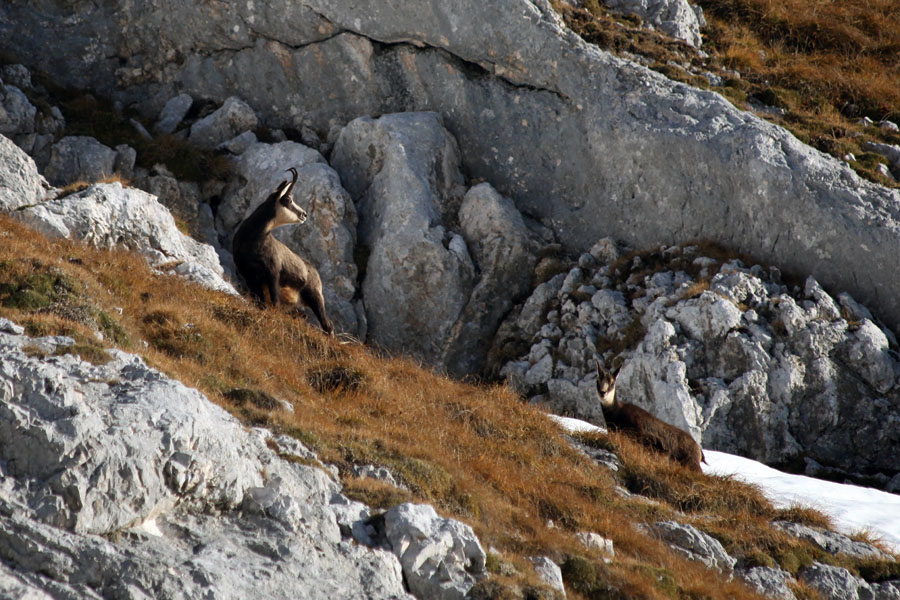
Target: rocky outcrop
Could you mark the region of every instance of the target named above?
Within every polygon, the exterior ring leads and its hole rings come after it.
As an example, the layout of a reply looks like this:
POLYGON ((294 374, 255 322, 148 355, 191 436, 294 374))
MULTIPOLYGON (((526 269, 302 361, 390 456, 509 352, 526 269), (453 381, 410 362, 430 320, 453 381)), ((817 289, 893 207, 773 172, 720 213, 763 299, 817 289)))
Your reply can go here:
POLYGON ((433 598, 437 600, 462 600, 477 581, 486 576, 486 555, 471 527, 458 521, 439 517, 432 506, 426 505, 402 504, 391 509, 384 514, 385 535, 402 566, 404 575, 411 592, 419 598, 433 598))
POLYGON ((737 561, 726 552, 719 541, 704 533, 691 525, 678 523, 673 521, 665 521, 648 525, 647 529, 650 534, 666 542, 677 553, 690 560, 701 562, 709 568, 728 574, 732 571, 737 561))
POLYGON ((542 285, 500 328, 510 338, 497 344, 517 348, 516 339, 526 342, 519 356, 507 362, 501 371, 530 397, 556 411, 603 424, 596 398, 594 356, 601 356, 609 367, 620 367, 616 381, 617 397, 647 409, 665 421, 692 433, 704 446, 802 470, 810 474, 853 474, 862 480, 884 486, 898 471, 889 456, 900 450, 896 426, 898 389, 897 341, 890 331, 876 323, 871 313, 845 293, 833 298, 811 277, 802 284, 786 285, 777 269, 752 266, 722 256, 720 250, 708 248, 714 259, 697 246, 663 248, 650 252, 602 263, 592 254, 583 255, 570 271, 542 285))
POLYGON ((458 170, 459 157, 456 142, 444 128, 437 114, 408 113, 353 121, 341 133, 335 145, 332 159, 359 211, 359 241, 369 252, 362 287, 371 340, 391 351, 417 356, 433 364, 440 363, 452 327, 458 320, 474 285, 475 270, 464 239, 445 226, 444 216, 451 218, 456 214, 462 194, 462 178, 458 170))
POLYGON ((7 3, 0 7, 0 28, 7 50, 30 66, 46 68, 60 84, 90 88, 142 109, 153 119, 168 100, 181 92, 221 102, 231 96, 242 97, 268 126, 314 129, 323 138, 333 126, 363 115, 423 109, 438 111, 462 148, 463 167, 470 176, 485 178, 524 212, 547 221, 571 250, 584 251, 601 236, 611 236, 639 247, 710 237, 791 271, 812 275, 828 289, 845 289, 873 307, 891 326, 900 325, 900 295, 878 266, 892 263, 898 239, 898 193, 861 180, 845 165, 805 146, 785 131, 738 110, 716 94, 693 89, 586 45, 564 27, 545 0, 503 0, 489 3, 461 0, 418 4, 414 9, 378 0, 352 6, 336 0, 279 1, 267 3, 264 10, 231 0, 221 5, 163 2, 139 9, 125 2, 87 6, 42 5, 40 9, 7 3))
POLYGON ((891 560, 891 556, 878 548, 866 542, 856 541, 845 535, 832 531, 812 527, 797 523, 781 521, 777 521, 772 524, 784 532, 801 539, 810 542, 817 547, 833 555, 842 554, 860 559, 891 560))
POLYGON ((0 556, 3 560, 0 588, 42 597, 159 597, 288 597, 300 587, 308 598, 405 598, 399 561, 389 552, 364 547, 342 537, 335 515, 351 503, 324 468, 302 465, 279 456, 315 457, 298 442, 257 429, 248 429, 196 392, 147 367, 139 358, 110 349, 111 362, 97 367, 68 354, 42 360, 34 347, 51 354, 74 342, 67 338, 29 338, 7 320, 0 328, 0 459, 0 556))
POLYGON ((80 192, 58 198, 59 190, 45 189, 46 182, 38 173, 33 161, 4 137, 0 137, 0 211, 9 212, 47 235, 82 240, 102 248, 125 248, 140 252, 153 267, 166 268, 204 286, 232 294, 237 294, 232 285, 223 279, 224 271, 212 246, 200 243, 180 232, 170 212, 151 195, 133 188, 124 188, 118 183, 93 185, 80 192))
POLYGON ((124 188, 118 183, 94 185, 75 194, 43 202, 19 211, 16 216, 47 235, 84 240, 100 248, 126 248, 144 255, 152 266, 170 268, 176 273, 209 288, 237 295, 233 287, 223 279, 224 272, 215 251, 211 246, 198 242, 179 231, 170 212, 151 195, 133 188, 124 188))
POLYGON ((860 578, 855 576, 845 568, 828 565, 816 562, 811 566, 801 571, 800 577, 825 600, 860 600, 864 599, 893 600, 900 598, 900 591, 891 582, 876 584, 871 584, 860 578))
POLYGON ((700 48, 702 42, 700 34, 700 27, 705 24, 702 14, 702 9, 692 6, 685 0, 604 0, 605 4, 611 8, 639 16, 647 23, 658 28, 668 35, 682 40, 694 47, 700 48))
POLYGON ((797 600, 788 583, 794 580, 789 573, 779 568, 765 567, 755 567, 737 572, 744 581, 744 582, 761 594, 776 600, 797 600))
POLYGON ((334 146, 331 163, 338 170, 359 211, 359 241, 366 251, 365 274, 361 286, 369 327, 370 340, 394 352, 413 355, 458 376, 480 371, 499 323, 514 301, 528 293, 536 246, 531 233, 512 201, 500 195, 486 183, 465 191, 459 167, 459 148, 436 113, 401 113, 374 119, 356 119, 343 129, 334 146))
POLYGON ((49 185, 38 172, 36 165, 7 137, 0 135, 0 211, 6 212, 13 211, 22 207, 36 204, 45 197, 49 185))

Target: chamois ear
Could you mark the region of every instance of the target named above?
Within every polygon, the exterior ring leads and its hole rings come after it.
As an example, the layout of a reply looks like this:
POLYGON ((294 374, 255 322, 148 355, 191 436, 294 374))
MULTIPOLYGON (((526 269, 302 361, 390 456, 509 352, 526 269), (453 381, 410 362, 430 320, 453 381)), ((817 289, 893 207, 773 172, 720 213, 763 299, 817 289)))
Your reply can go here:
POLYGON ((595 359, 597 372, 598 376, 598 380, 601 380, 611 374, 607 371, 606 371, 599 359, 595 359))

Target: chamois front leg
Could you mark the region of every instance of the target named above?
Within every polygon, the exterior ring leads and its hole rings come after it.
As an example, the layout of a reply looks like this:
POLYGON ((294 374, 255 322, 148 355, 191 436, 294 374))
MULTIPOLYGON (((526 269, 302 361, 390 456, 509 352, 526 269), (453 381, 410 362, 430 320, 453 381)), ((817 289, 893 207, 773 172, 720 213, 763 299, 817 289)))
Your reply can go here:
POLYGON ((278 269, 275 269, 269 276, 269 287, 270 299, 273 307, 277 307, 279 303, 281 290, 280 279, 280 273, 278 269))

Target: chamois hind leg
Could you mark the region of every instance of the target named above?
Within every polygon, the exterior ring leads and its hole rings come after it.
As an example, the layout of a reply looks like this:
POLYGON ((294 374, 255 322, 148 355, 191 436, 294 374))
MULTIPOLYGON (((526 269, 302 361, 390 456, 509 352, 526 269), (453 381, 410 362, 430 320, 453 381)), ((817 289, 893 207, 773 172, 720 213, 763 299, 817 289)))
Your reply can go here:
POLYGON ((330 335, 334 335, 334 329, 331 322, 326 315, 324 299, 321 291, 316 290, 307 285, 301 292, 301 299, 304 304, 310 308, 317 318, 323 331, 330 335))

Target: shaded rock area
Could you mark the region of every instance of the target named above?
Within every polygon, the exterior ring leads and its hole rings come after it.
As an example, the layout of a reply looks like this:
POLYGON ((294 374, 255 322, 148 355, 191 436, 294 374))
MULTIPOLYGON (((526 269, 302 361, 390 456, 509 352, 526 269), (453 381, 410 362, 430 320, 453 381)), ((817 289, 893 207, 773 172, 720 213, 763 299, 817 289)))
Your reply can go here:
POLYGON ((466 191, 459 168, 459 147, 436 113, 403 113, 355 120, 342 130, 332 151, 332 162, 356 204, 359 215, 359 240, 365 260, 361 291, 365 303, 369 340, 391 351, 411 355, 459 376, 479 371, 504 313, 531 287, 528 275, 536 258, 534 236, 513 203, 485 183, 466 191))
POLYGON ((747 265, 714 247, 679 246, 619 256, 609 240, 579 258, 576 264, 537 288, 528 300, 508 316, 495 345, 518 354, 499 371, 528 397, 558 413, 572 415, 603 425, 594 387, 596 356, 617 370, 617 397, 645 408, 663 420, 690 432, 702 445, 821 476, 850 477, 886 488, 899 469, 892 457, 900 450, 900 391, 897 386, 897 342, 892 332, 876 321, 872 314, 845 292, 832 298, 813 278, 786 283, 778 269, 747 265))
POLYGON ((0 334, 0 553, 3 590, 54 598, 95 597, 288 597, 301 588, 308 598, 406 598, 399 563, 392 553, 364 547, 342 537, 336 517, 340 507, 350 504, 325 469, 284 460, 279 455, 312 455, 299 442, 244 427, 197 392, 147 367, 139 358, 112 349, 110 363, 95 367, 69 354, 41 360, 26 348, 63 349, 74 342, 66 337, 31 339, 5 325, 0 334))

